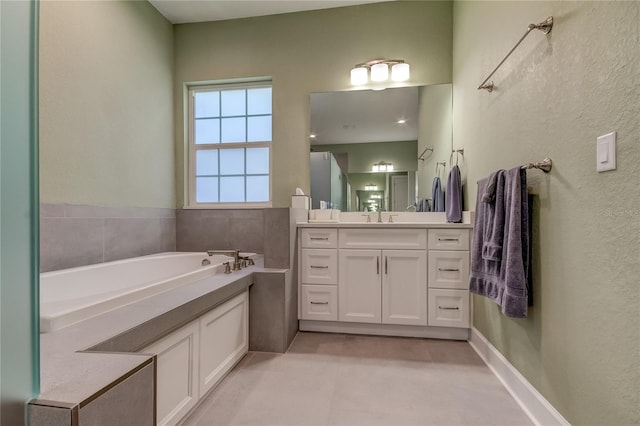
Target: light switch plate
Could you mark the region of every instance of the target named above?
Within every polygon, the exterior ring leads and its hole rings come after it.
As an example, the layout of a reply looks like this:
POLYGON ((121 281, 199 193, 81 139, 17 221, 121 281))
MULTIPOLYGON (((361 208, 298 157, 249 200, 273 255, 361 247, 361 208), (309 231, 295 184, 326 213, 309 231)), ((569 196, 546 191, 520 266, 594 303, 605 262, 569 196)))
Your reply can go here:
POLYGON ((616 131, 597 137, 597 171, 602 172, 616 169, 616 131))

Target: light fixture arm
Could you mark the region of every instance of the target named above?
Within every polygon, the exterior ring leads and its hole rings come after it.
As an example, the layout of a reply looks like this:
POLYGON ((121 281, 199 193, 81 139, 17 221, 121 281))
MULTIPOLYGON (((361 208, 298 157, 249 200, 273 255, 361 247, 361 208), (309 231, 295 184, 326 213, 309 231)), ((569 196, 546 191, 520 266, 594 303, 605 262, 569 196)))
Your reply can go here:
POLYGON ((382 64, 393 65, 401 63, 405 63, 405 61, 400 59, 393 59, 389 60, 383 59, 375 59, 362 63, 358 64, 354 67, 358 68, 360 67, 369 68, 374 65, 378 64, 382 64))

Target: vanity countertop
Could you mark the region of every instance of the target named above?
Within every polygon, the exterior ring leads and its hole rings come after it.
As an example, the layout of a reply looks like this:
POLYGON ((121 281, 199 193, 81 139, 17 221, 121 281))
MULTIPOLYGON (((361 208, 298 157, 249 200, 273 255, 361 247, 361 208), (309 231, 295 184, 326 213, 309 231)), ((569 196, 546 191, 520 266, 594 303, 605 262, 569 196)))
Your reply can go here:
POLYGON ((255 265, 228 275, 218 274, 150 297, 50 333, 40 334, 40 379, 41 393, 34 402, 55 401, 70 404, 81 404, 91 399, 122 377, 150 362, 154 355, 135 353, 161 337, 189 322, 207 311, 249 288, 253 281, 253 274, 259 272, 280 271, 263 268, 263 257, 255 257, 255 265))
POLYGON ((435 228, 460 228, 464 229, 473 227, 472 223, 441 223, 419 222, 400 222, 392 223, 384 222, 380 223, 374 222, 369 223, 363 222, 299 222, 295 225, 300 228, 369 228, 404 229, 414 229, 418 228, 422 229, 435 228))
POLYGON ((332 220, 317 220, 300 221, 296 223, 299 228, 382 228, 397 229, 408 228, 413 229, 418 228, 422 229, 433 228, 473 228, 474 218, 474 212, 466 211, 462 212, 462 223, 448 223, 444 212, 428 212, 424 213, 408 212, 343 212, 327 210, 311 210, 308 217, 312 218, 322 212, 322 216, 331 217, 332 220), (366 222, 368 218, 371 222, 366 222))

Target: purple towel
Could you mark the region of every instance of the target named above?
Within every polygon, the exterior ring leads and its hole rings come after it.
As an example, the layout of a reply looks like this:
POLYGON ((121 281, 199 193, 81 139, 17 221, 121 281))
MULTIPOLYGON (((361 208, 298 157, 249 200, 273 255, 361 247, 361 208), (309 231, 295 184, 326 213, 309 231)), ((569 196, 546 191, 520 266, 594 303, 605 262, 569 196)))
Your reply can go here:
POLYGON ((461 177, 459 168, 456 164, 451 170, 448 177, 445 204, 446 216, 447 222, 456 223, 462 222, 462 188, 461 177))
POLYGON ((442 190, 440 177, 435 176, 432 187, 432 200, 433 204, 432 209, 433 212, 445 212, 444 198, 444 194, 442 190))
POLYGON ((502 307, 503 314, 510 317, 527 318, 527 273, 529 250, 528 221, 528 199, 526 191, 526 172, 519 167, 504 171, 498 171, 495 177, 495 197, 492 203, 482 201, 490 179, 484 179, 478 182, 478 193, 476 207, 474 234, 471 257, 470 291, 489 298, 502 307))

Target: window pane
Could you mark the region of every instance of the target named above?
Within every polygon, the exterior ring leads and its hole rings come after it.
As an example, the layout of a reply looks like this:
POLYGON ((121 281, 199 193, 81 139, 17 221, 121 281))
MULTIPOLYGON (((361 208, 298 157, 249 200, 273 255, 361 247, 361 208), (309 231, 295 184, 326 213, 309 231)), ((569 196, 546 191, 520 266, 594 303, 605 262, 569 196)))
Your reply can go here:
POLYGON ((264 202, 269 201, 269 176, 247 176, 247 202, 264 202))
POLYGON ((248 135, 247 140, 248 142, 265 141, 271 141, 272 137, 272 116, 261 116, 259 117, 248 117, 248 135))
POLYGON ((265 147, 259 148, 247 148, 246 153, 247 158, 246 173, 249 174, 269 174, 269 148, 265 147))
POLYGON ((226 90, 221 92, 222 98, 222 116, 233 116, 246 115, 245 95, 246 91, 244 90, 226 90))
POLYGON ((218 175, 218 150, 198 150, 196 153, 196 176, 209 175, 218 175))
POLYGON ((244 193, 244 177, 220 177, 220 202, 245 202, 244 193))
POLYGON ((246 142, 246 135, 245 120, 247 120, 244 117, 240 118, 226 118, 222 119, 222 142, 225 143, 242 142, 246 142))
POLYGON ((211 202, 218 202, 218 178, 212 177, 205 177, 201 178, 196 178, 196 201, 200 203, 211 202))
POLYGON ((244 152, 244 148, 237 149, 226 149, 220 150, 220 175, 230 175, 243 174, 245 173, 244 152))
POLYGON ((247 89, 248 105, 248 110, 247 114, 251 115, 260 114, 271 114, 272 108, 272 91, 270 87, 268 88, 247 89))
POLYGON ((208 92, 199 92, 195 93, 195 118, 206 117, 220 117, 220 112, 219 107, 220 95, 218 91, 212 91, 208 92))
POLYGON ((220 143, 220 119, 199 119, 195 121, 195 144, 220 143))

